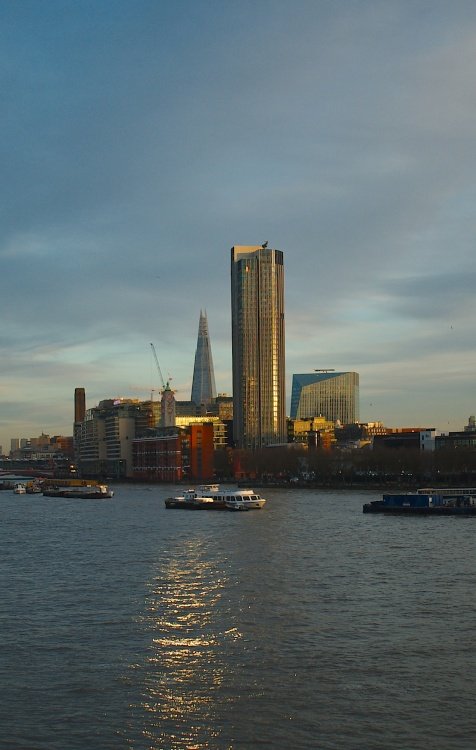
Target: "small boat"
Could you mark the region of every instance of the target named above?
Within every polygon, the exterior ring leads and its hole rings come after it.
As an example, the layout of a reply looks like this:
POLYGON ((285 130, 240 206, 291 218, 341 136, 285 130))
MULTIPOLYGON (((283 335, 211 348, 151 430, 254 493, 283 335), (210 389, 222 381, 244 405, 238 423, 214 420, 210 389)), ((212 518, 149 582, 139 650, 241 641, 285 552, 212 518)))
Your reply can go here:
POLYGON ((174 509, 205 510, 225 510, 238 511, 255 509, 259 509, 263 507, 266 501, 258 495, 251 489, 225 489, 216 484, 201 485, 196 489, 190 489, 178 496, 165 499, 165 508, 174 509))
POLYGON ((222 507, 211 498, 203 493, 207 491, 206 490, 204 485, 196 489, 187 489, 183 494, 173 497, 167 498, 165 501, 165 507, 168 509, 205 510, 216 510, 225 509, 224 503, 222 507))
POLYGON ((102 485, 93 485, 70 487, 56 487, 45 489, 43 491, 43 496, 48 497, 55 497, 71 499, 104 499, 113 498, 114 492, 105 485, 101 484, 102 485))
POLYGON ((21 483, 16 483, 12 491, 16 494, 26 494, 27 490, 25 485, 21 483))

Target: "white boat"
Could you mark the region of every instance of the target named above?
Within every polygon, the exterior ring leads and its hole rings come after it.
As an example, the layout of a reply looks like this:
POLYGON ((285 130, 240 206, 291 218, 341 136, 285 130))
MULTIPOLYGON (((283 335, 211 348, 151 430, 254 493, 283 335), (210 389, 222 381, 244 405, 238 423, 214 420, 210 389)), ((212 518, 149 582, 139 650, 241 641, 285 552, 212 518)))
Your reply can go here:
POLYGON ((243 510, 258 509, 262 508, 266 501, 258 495, 251 489, 228 489, 222 488, 217 484, 210 484, 208 485, 201 485, 195 489, 189 489, 182 494, 165 500, 165 504, 167 508, 173 508, 212 510, 243 510))
POLYGON ((228 489, 222 488, 218 485, 206 485, 204 488, 208 497, 211 497, 215 503, 220 504, 229 510, 242 510, 261 509, 267 501, 262 498, 252 489, 237 488, 233 489, 228 489))
POLYGON ((267 501, 263 498, 262 498, 251 489, 238 489, 233 491, 232 491, 224 497, 224 500, 226 508, 231 511, 246 511, 254 509, 261 509, 267 501))
POLYGON ((25 485, 21 483, 17 483, 14 487, 13 492, 16 494, 26 494, 26 487, 25 485))

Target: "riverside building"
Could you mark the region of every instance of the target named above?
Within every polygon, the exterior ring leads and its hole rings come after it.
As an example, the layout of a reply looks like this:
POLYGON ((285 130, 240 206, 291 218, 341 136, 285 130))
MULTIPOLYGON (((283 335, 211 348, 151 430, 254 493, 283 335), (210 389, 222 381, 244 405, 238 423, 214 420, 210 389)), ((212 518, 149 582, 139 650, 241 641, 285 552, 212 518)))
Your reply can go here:
POLYGON ((284 277, 283 252, 275 249, 270 249, 265 242, 262 246, 234 246, 231 250, 231 289, 234 422, 234 436, 237 447, 251 449, 286 441, 285 396, 285 340, 284 317, 284 277))

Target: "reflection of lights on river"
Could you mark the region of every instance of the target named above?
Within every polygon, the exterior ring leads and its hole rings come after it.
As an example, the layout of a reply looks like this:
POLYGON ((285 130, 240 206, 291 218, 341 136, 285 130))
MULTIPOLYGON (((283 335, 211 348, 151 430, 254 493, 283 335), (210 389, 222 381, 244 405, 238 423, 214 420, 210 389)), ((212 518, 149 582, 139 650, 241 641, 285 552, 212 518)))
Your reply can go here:
POLYGON ((143 735, 148 741, 150 750, 176 750, 204 750, 213 746, 209 744, 220 735, 216 714, 217 704, 231 701, 233 697, 225 688, 227 672, 223 654, 225 644, 240 637, 235 628, 219 630, 222 616, 221 600, 226 582, 221 564, 207 558, 207 549, 198 541, 191 541, 183 544, 160 562, 155 578, 151 581, 144 619, 147 630, 153 635, 145 666, 141 706, 144 722, 143 735))

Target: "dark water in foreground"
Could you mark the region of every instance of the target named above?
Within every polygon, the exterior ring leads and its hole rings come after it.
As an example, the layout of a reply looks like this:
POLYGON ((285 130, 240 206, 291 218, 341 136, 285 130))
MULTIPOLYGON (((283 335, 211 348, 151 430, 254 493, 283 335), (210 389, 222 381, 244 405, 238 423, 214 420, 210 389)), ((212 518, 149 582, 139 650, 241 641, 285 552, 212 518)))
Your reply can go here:
POLYGON ((476 745, 476 597, 474 592, 476 519, 389 518, 361 514, 362 503, 379 495, 370 493, 269 490, 264 510, 239 514, 164 510, 165 487, 118 486, 113 501, 73 501, 0 493, 0 748, 11 750, 170 750, 191 748, 223 750, 244 748, 366 750, 466 750, 476 745))

